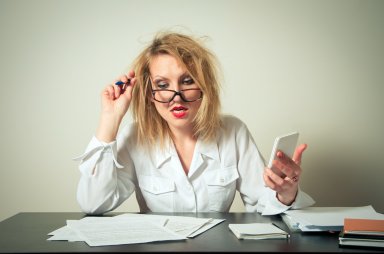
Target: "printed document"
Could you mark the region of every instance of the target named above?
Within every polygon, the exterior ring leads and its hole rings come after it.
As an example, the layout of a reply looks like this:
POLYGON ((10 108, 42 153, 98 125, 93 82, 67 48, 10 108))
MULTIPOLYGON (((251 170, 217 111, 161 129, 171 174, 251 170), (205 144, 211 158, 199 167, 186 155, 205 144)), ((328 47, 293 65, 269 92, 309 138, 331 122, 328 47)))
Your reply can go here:
MULTIPOLYGON (((225 220, 223 219, 201 218, 192 217, 186 216, 171 216, 155 215, 148 214, 144 215, 146 219, 156 222, 161 221, 165 227, 180 235, 187 237, 194 237, 199 234, 204 232, 214 226, 225 220)), ((142 217, 142 214, 122 214, 115 217, 142 217)))
POLYGON ((104 219, 97 221, 92 221, 92 223, 85 222, 80 220, 78 221, 71 220, 67 221, 67 226, 72 229, 90 246, 99 246, 112 245, 129 244, 149 242, 159 241, 182 240, 186 239, 186 238, 177 234, 166 228, 147 220, 132 218, 124 218, 116 219, 112 217, 110 218, 104 219))
POLYGON ((285 212, 282 216, 284 222, 292 229, 297 229, 303 231, 339 231, 342 229, 344 222, 344 218, 359 218, 382 219, 384 218, 384 215, 376 212, 372 206, 365 206, 361 207, 310 207, 298 210, 289 210, 285 212))
POLYGON ((168 216, 158 215, 136 214, 124 214, 112 217, 88 217, 78 220, 67 220, 67 225, 48 234, 52 236, 46 240, 84 241, 90 246, 101 246, 127 244, 142 243, 158 241, 167 241, 184 240, 193 237, 206 231, 224 220, 215 220, 211 218, 199 218, 184 216, 168 216))

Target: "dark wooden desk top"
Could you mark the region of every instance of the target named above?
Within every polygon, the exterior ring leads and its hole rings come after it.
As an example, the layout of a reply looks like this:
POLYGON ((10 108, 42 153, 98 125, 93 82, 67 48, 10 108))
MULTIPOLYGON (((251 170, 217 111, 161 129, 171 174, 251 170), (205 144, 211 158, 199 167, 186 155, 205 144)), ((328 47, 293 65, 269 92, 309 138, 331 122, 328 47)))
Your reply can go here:
MULTIPOLYGON (((110 246, 94 247, 90 247, 84 242, 50 241, 46 241, 49 237, 47 234, 61 227, 66 225, 66 220, 71 219, 75 220, 83 218, 86 215, 82 213, 20 213, 5 220, 0 223, 0 253, 58 253, 62 252, 71 253, 90 252, 94 253, 99 252, 383 252, 383 249, 353 248, 339 247, 338 242, 338 233, 330 233, 326 232, 316 233, 311 233, 291 232, 291 236, 289 240, 276 239, 274 240, 238 240, 228 228, 228 223, 274 222, 286 231, 290 231, 287 227, 281 220, 280 216, 262 216, 256 213, 227 213, 169 214, 174 215, 205 217, 225 219, 225 221, 194 238, 188 239, 184 241, 168 242, 158 242, 139 244, 110 246)), ((120 213, 111 213, 107 215, 115 215, 120 213)))

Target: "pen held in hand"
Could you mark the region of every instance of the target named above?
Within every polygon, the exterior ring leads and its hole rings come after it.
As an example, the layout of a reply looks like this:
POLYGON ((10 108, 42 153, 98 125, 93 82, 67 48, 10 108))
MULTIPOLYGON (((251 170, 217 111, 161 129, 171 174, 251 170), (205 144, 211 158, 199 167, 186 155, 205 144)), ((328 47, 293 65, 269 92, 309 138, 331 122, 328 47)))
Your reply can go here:
POLYGON ((125 85, 123 84, 130 85, 130 81, 131 81, 129 78, 127 82, 119 81, 116 82, 115 85, 120 86, 125 85))

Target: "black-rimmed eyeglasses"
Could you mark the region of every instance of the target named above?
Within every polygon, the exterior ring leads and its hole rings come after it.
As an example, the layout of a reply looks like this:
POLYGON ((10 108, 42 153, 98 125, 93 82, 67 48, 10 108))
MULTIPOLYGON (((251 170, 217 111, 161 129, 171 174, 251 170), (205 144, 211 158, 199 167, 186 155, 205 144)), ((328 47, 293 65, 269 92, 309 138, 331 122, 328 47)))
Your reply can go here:
POLYGON ((184 102, 193 102, 198 100, 202 98, 203 94, 203 92, 198 88, 191 88, 189 89, 185 89, 178 91, 166 89, 160 89, 152 90, 152 95, 154 100, 158 102, 164 103, 168 103, 172 101, 178 94, 184 102))

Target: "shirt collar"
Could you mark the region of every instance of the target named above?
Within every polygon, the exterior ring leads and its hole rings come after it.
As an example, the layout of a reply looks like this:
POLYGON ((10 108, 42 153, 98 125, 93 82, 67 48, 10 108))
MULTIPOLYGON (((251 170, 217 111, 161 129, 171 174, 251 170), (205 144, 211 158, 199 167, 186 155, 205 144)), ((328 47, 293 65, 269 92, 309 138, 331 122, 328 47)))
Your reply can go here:
POLYGON ((177 153, 173 145, 173 144, 168 142, 162 149, 159 143, 155 146, 154 153, 155 162, 156 168, 160 168, 160 166, 168 160, 174 155, 177 155, 177 153))
POLYGON ((198 140, 196 146, 196 152, 201 153, 199 154, 204 155, 212 159, 219 161, 220 159, 217 143, 214 141, 205 142, 199 139, 198 140))
MULTIPOLYGON (((162 149, 159 144, 157 144, 155 149, 154 150, 155 154, 154 155, 156 168, 160 168, 160 166, 170 159, 173 156, 178 156, 175 148, 172 142, 166 144, 164 148, 162 149)), ((215 160, 219 161, 220 159, 217 143, 216 141, 205 142, 203 141, 199 138, 196 143, 195 152, 208 157, 215 160)))

